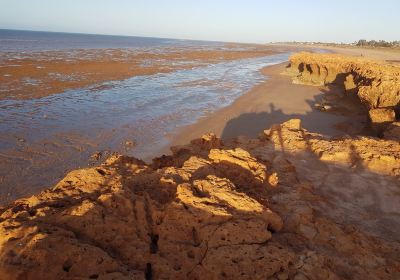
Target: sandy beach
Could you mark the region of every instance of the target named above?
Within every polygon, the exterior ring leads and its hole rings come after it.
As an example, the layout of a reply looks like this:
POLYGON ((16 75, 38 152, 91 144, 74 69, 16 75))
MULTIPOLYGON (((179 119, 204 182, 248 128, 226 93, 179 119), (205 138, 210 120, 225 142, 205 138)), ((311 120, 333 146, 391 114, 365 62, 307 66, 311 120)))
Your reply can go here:
MULTIPOLYGON (((337 93, 333 87, 311 87, 292 83, 292 77, 285 74, 287 62, 277 65, 267 67, 261 70, 265 80, 239 97, 231 104, 214 112, 206 113, 195 123, 180 127, 165 135, 165 140, 155 139, 161 142, 156 148, 136 146, 137 136, 146 136, 146 131, 129 123, 120 127, 113 127, 93 136, 88 135, 95 129, 90 125, 85 126, 86 135, 73 131, 64 130, 38 140, 33 131, 25 135, 10 133, 0 136, 5 148, 0 155, 2 159, 0 166, 4 172, 0 176, 2 200, 6 201, 33 193, 55 182, 71 169, 100 162, 111 153, 116 151, 135 155, 135 149, 147 149, 143 159, 150 162, 153 157, 171 153, 170 146, 186 144, 206 133, 212 132, 223 139, 229 139, 239 136, 254 138, 272 125, 296 118, 301 119, 303 127, 309 131, 332 137, 344 135, 368 135, 372 133, 365 129, 368 119, 364 108, 356 98, 345 98, 337 93), (330 110, 321 110, 320 104, 330 104, 330 110), (117 132, 122 135, 116 137, 117 132)), ((167 71, 171 72, 183 68, 193 68, 213 63, 274 54, 280 52, 308 49, 303 46, 249 46, 247 50, 236 50, 240 45, 228 45, 227 50, 215 51, 188 51, 182 54, 172 50, 170 54, 144 54, 127 56, 121 50, 105 51, 106 50, 87 51, 86 57, 82 54, 80 59, 69 61, 61 56, 60 60, 41 59, 39 55, 35 61, 23 60, 28 64, 12 69, 20 69, 13 76, 4 78, 14 79, 21 87, 9 92, 14 98, 29 99, 35 97, 42 97, 83 85, 88 85, 109 79, 121 79, 130 75, 142 75, 167 71), (57 81, 53 84, 46 81, 49 71, 62 71, 66 75, 72 71, 76 74, 82 71, 91 74, 95 79, 86 79, 84 75, 77 81, 57 81), (33 72, 46 85, 46 89, 36 85, 27 85, 35 90, 27 91, 21 82, 25 76, 31 75, 29 71, 24 70, 47 64, 45 68, 33 72), (146 59, 152 59, 151 67, 133 67, 134 63, 142 62, 146 59), (102 52, 109 55, 101 56, 102 52)), ((365 56, 380 60, 388 59, 386 51, 364 51, 365 56)), ((151 126, 163 124, 169 116, 153 120, 151 126)), ((180 85, 195 86, 204 80, 180 85)), ((59 116, 64 114, 64 109, 60 108, 59 116)), ((154 140, 146 137, 146 144, 154 140)), ((5 83, 1 86, 7 87, 13 85, 5 83)), ((95 86, 93 92, 102 89, 95 86)), ((54 53, 46 53, 50 58, 54 53)), ((38 117, 47 119, 46 115, 38 117)), ((1 98, 9 98, 6 94, 1 98)), ((315 46, 312 50, 319 51, 315 46)), ((343 51, 336 48, 336 52, 343 51)), ((46 131, 39 133, 45 135, 46 131)))
MULTIPOLYGON (((334 88, 318 87, 311 87, 292 83, 291 77, 285 74, 287 63, 278 65, 264 68, 262 72, 266 77, 266 81, 247 92, 236 100, 229 106, 202 118, 194 124, 183 128, 174 135, 170 136, 172 146, 186 144, 192 139, 197 138, 206 133, 212 132, 223 139, 228 139, 239 136, 245 136, 251 138, 257 137, 264 129, 269 127, 273 124, 281 123, 290 119, 297 118, 301 120, 303 127, 311 132, 319 133, 329 136, 368 134, 372 133, 364 128, 368 120, 364 108, 356 98, 337 98, 337 92, 334 88), (335 109, 328 112, 317 108, 324 100, 335 104, 335 109)), ((298 51, 305 50, 317 51, 321 50, 350 56, 361 57, 395 65, 399 63, 400 51, 396 49, 380 48, 336 47, 321 45, 301 45, 289 44, 283 45, 273 44, 271 45, 297 49, 298 51)), ((162 152, 169 153, 169 148, 164 148, 162 152)))
POLYGON ((229 0, 207 1, 53 1, 45 0, 25 1, 3 0, 0 11, 0 280, 209 280, 400 280, 400 0, 361 1, 233 1, 229 0))
MULTIPOLYGON (((168 150, 168 139, 162 135, 175 131, 179 121, 189 123, 194 121, 188 118, 195 118, 197 108, 195 103, 210 102, 201 98, 201 94, 216 92, 208 98, 217 98, 221 92, 222 103, 235 97, 222 96, 228 94, 241 95, 240 87, 252 82, 252 75, 257 76, 257 72, 251 74, 251 61, 286 53, 294 48, 287 47, 274 47, 258 45, 226 44, 219 46, 184 48, 168 48, 136 51, 130 50, 106 50, 102 49, 84 50, 52 51, 37 53, 20 53, 17 59, 9 53, 1 59, 1 93, 3 122, 0 127, 3 132, 0 136, 0 203, 31 194, 50 186, 63 177, 70 170, 84 166, 98 164, 113 152, 126 153, 142 158, 141 154, 147 155, 146 159, 162 154, 157 147, 164 146, 168 150), (178 112, 172 102, 179 102, 189 110, 178 112), (250 67, 248 72, 242 72, 241 67, 250 67), (235 78, 228 75, 240 75, 235 78), (189 90, 192 97, 187 95, 189 90), (193 98, 190 102, 186 98, 193 98), (119 99, 124 100, 123 105, 119 99)), ((214 111, 208 104, 203 104, 204 109, 214 111)))
POLYGON ((327 279, 395 279, 399 274, 399 221, 400 131, 394 110, 397 100, 399 68, 353 57, 303 52, 290 56, 290 67, 285 63, 261 69, 266 79, 235 100, 231 105, 207 115, 195 124, 185 127, 172 137, 173 145, 186 144, 174 148, 172 155, 157 157, 150 163, 129 156, 112 154, 104 163, 71 171, 52 188, 0 208, 0 251, 4 260, 0 265, 0 272, 11 280, 16 275, 37 279, 79 276, 97 279, 204 279, 235 279, 239 274, 242 279, 251 279, 257 273, 263 279, 320 279, 321 274, 327 279), (364 84, 371 74, 380 79, 379 83, 364 84), (394 90, 379 91, 381 86, 394 90), (374 72, 386 75, 385 80, 374 72), (347 77, 338 80, 342 73, 347 77), (362 99, 368 106, 360 105, 362 99), (376 129, 384 129, 380 135, 376 129))
POLYGON ((228 139, 239 136, 245 136, 251 138, 255 138, 265 129, 274 124, 281 123, 294 118, 302 120, 303 127, 309 131, 329 136, 337 136, 345 134, 356 134, 362 131, 367 121, 364 108, 360 105, 358 101, 350 98, 337 98, 336 90, 319 87, 312 87, 304 85, 293 84, 290 76, 285 74, 287 63, 264 68, 262 72, 266 77, 266 81, 254 88, 237 99, 229 106, 207 116, 195 123, 184 128, 172 137, 172 145, 182 145, 206 133, 212 132, 223 139, 228 139), (335 109, 328 112, 317 109, 316 105, 321 104, 325 99, 335 103, 335 109))

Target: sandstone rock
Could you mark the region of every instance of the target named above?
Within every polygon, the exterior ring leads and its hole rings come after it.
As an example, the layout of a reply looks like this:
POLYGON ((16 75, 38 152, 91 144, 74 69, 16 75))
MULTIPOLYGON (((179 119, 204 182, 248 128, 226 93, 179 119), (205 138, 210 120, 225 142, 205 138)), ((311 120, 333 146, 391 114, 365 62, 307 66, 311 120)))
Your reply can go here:
POLYGON ((301 119, 293 119, 278 125, 273 125, 270 130, 264 131, 265 137, 275 144, 274 149, 291 152, 307 151, 307 143, 304 138, 305 134, 304 135, 304 130, 301 129, 301 119))
POLYGON ((382 137, 383 134, 390 124, 396 120, 395 112, 393 109, 383 108, 379 108, 377 109, 373 109, 369 110, 369 117, 371 121, 371 128, 376 132, 379 137, 382 137))
POLYGON ((378 124, 383 123, 394 122, 396 119, 395 111, 393 109, 383 108, 379 108, 377 109, 373 109, 369 110, 369 116, 371 120, 372 123, 376 123, 378 124))
POLYGON ((266 166, 260 163, 247 152, 239 147, 234 150, 220 150, 214 149, 209 152, 209 157, 213 162, 226 165, 230 166, 235 165, 239 166, 245 170, 251 173, 253 177, 261 184, 265 182, 267 178, 266 177, 266 166))
MULTIPOLYGON (((237 275, 237 268, 225 266, 232 261, 219 257, 226 252, 235 252, 232 257, 254 252, 271 257, 267 244, 273 234, 281 229, 282 221, 279 216, 247 194, 238 190, 230 180, 209 175, 215 164, 229 164, 220 166, 221 171, 247 170, 246 178, 262 183, 266 180, 265 167, 244 150, 224 150, 212 149, 208 159, 191 157, 179 168, 170 167, 152 170, 141 161, 123 156, 113 156, 100 167, 72 172, 54 188, 30 199, 19 201, 1 213, 1 232, 4 237, 0 239, 2 253, 0 272, 7 279, 26 277, 30 279, 54 279, 80 277, 93 278, 118 278, 139 279, 151 273, 152 277, 181 278, 196 271, 198 266, 209 275, 237 275), (224 270, 215 270, 216 259, 224 270), (205 167, 210 172, 202 172, 205 167)), ((211 136, 212 145, 207 144, 206 148, 218 146, 219 140, 211 136)), ((203 147, 209 141, 193 141, 203 147)), ((286 251, 282 250, 282 261, 286 262, 286 251)), ((271 269, 266 275, 276 273, 271 269)), ((244 264, 250 260, 243 258, 244 264)), ((266 258, 262 263, 269 263, 266 258)))
MULTIPOLYGON (((358 166, 367 168, 372 171, 384 174, 397 176, 400 169, 400 142, 387 141, 369 137, 359 137, 356 139, 346 138, 340 139, 328 139, 316 134, 312 134, 299 127, 298 122, 291 121, 278 125, 274 125, 270 130, 264 131, 268 140, 273 143, 275 150, 281 150, 285 152, 297 153, 299 152, 316 154, 322 161, 331 162, 335 162, 352 167, 358 166)), ((390 137, 395 137, 397 126, 393 125, 393 135, 390 137)), ((389 135, 390 131, 386 133, 389 135)))
POLYGON ((275 172, 271 174, 268 178, 268 182, 272 187, 276 187, 278 185, 279 181, 278 174, 275 172))
MULTIPOLYGON (((302 52, 294 54, 290 58, 290 62, 289 73, 295 73, 294 82, 298 83, 316 85, 328 85, 342 88, 343 93, 350 94, 352 93, 357 94, 361 102, 366 105, 367 109, 384 109, 391 108, 397 111, 400 111, 400 68, 396 66, 381 63, 363 58, 339 55, 337 54, 322 54, 302 52)), ((394 121, 393 112, 383 111, 370 112, 372 122, 379 121, 394 121)))
MULTIPOLYGON (((214 135, 207 135, 175 150, 171 156, 156 159, 151 166, 138 159, 114 154, 101 166, 72 171, 54 187, 30 198, 18 200, 8 206, 0 208, 0 279, 266 279, 368 279, 390 279, 396 276, 400 263, 396 257, 400 251, 400 244, 371 237, 356 225, 344 225, 342 220, 329 216, 325 207, 337 207, 315 189, 320 182, 312 182, 303 179, 303 170, 313 164, 310 158, 322 162, 334 161, 353 168, 360 167, 378 174, 400 176, 395 170, 400 170, 400 142, 367 137, 352 139, 327 139, 302 129, 300 120, 291 120, 285 123, 275 125, 266 132, 263 139, 242 140, 223 143, 214 135)), ((320 166, 315 166, 315 173, 322 172, 320 166)))
POLYGON ((215 148, 220 148, 222 145, 222 143, 220 139, 216 137, 217 136, 213 133, 209 133, 209 134, 204 135, 199 139, 192 140, 191 144, 195 145, 201 148, 209 150, 215 148))

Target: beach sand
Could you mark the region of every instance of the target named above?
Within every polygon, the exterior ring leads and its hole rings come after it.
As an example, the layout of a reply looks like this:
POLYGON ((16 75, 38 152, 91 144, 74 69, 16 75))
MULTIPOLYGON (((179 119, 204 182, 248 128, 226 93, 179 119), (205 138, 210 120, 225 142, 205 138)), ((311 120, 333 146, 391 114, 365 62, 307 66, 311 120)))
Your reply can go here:
POLYGON ((396 48, 397 49, 387 48, 371 48, 351 47, 324 47, 325 49, 330 50, 336 53, 351 56, 362 56, 371 59, 382 61, 386 63, 398 65, 400 64, 400 49, 396 48))
POLYGON ((290 76, 285 74, 286 63, 277 65, 265 68, 261 71, 267 77, 266 81, 257 86, 237 99, 229 106, 208 115, 192 125, 185 127, 171 137, 173 146, 187 143, 192 139, 197 138, 206 133, 211 132, 224 139, 240 136, 255 137, 273 124, 281 123, 290 119, 297 118, 302 120, 302 126, 307 130, 329 136, 336 136, 344 134, 356 134, 363 130, 363 125, 366 121, 364 111, 357 100, 336 99, 335 90, 322 87, 312 87, 304 85, 293 84, 290 76), (317 109, 316 105, 321 104, 324 99, 329 99, 336 104, 337 109, 330 112, 324 112, 317 109), (353 121, 357 118, 358 122, 353 121))
POLYGON ((300 48, 304 49, 308 51, 323 50, 334 53, 342 54, 348 56, 364 57, 370 59, 377 60, 381 62, 390 64, 399 65, 400 63, 400 48, 392 48, 378 47, 374 48, 368 47, 362 47, 352 46, 348 45, 344 46, 324 44, 312 44, 314 45, 306 44, 269 44, 269 46, 276 46, 285 47, 300 48))
MULTIPOLYGON (((187 144, 191 139, 195 139, 206 133, 211 132, 224 139, 240 136, 255 137, 270 125, 280 123, 295 118, 301 119, 303 127, 311 132, 319 133, 329 136, 337 136, 345 134, 370 134, 370 131, 365 131, 364 124, 368 121, 365 116, 365 108, 355 99, 338 99, 334 88, 318 87, 312 87, 304 85, 293 84, 290 76, 284 74, 287 63, 264 68, 262 72, 268 79, 237 99, 231 105, 206 116, 194 124, 183 128, 171 137, 171 146, 187 144), (323 112, 319 110, 315 106, 328 99, 331 103, 335 103, 336 110, 332 112, 323 112)), ((359 56, 391 64, 400 64, 400 49, 378 48, 338 47, 319 45, 271 44, 270 46, 290 48, 300 50, 316 51, 323 50, 350 56, 359 56)), ((168 147, 162 151, 168 154, 168 147)))
MULTIPOLYGON (((240 136, 255 137, 265 129, 269 128, 272 124, 281 123, 290 119, 297 118, 302 119, 302 126, 309 131, 331 136, 365 134, 369 134, 364 129, 367 120, 363 106, 356 100, 337 98, 334 89, 293 84, 290 76, 282 74, 285 70, 286 63, 264 68, 261 72, 266 76, 266 80, 237 99, 230 105, 215 112, 207 114, 195 123, 182 128, 172 135, 167 135, 170 143, 161 149, 155 149, 153 153, 148 155, 144 160, 149 161, 154 157, 170 153, 170 146, 185 144, 206 133, 212 132, 224 139, 240 136), (317 109, 318 105, 327 102, 335 104, 335 109, 328 112, 317 109)), ((4 171, 0 179, 0 185, 5 186, 2 191, 0 203, 34 193, 50 185, 71 169, 98 162, 88 162, 87 155, 83 152, 87 146, 93 146, 93 141, 84 136, 78 136, 65 133, 61 133, 54 139, 39 142, 37 146, 18 141, 15 152, 4 155, 0 167, 4 171), (71 164, 64 166, 59 166, 56 162, 61 159, 71 164), (32 178, 28 182, 26 178, 27 174, 36 174, 36 179, 32 178), (48 155, 57 155, 50 161, 48 155), (77 150, 81 156, 76 157, 77 150), (40 160, 32 160, 38 156, 40 160), (43 168, 48 171, 42 173, 43 168), (42 182, 50 182, 48 185, 42 182)), ((275 53, 284 50, 303 50, 304 46, 277 46, 245 51, 195 52, 175 54, 173 59, 180 61, 187 60, 201 62, 210 62, 222 59, 229 60, 275 53)), ((105 57, 104 60, 93 61, 86 65, 84 61, 80 64, 77 62, 63 68, 68 62, 49 62, 52 67, 60 67, 69 71, 77 71, 74 67, 88 70, 84 67, 94 67, 97 79, 91 80, 81 80, 85 83, 89 84, 108 79, 119 79, 134 72, 124 72, 127 66, 126 62, 117 62, 109 65, 105 57), (103 63, 110 68, 102 68, 103 63), (90 66, 92 62, 97 66, 90 66)), ((23 98, 43 97, 49 94, 54 94, 53 90, 64 89, 80 85, 80 81, 73 85, 64 82, 52 88, 51 83, 48 91, 32 91, 30 96, 24 95, 23 98)), ((160 71, 161 68, 138 68, 134 71, 160 71)), ((106 142, 112 141, 112 132, 110 135, 102 136, 106 142)), ((9 93, 15 98, 22 98, 19 94, 9 93)), ((176 67, 189 67, 183 63, 176 67)), ((138 131, 129 131, 133 136, 138 131)), ((114 60, 119 55, 114 53, 114 60)), ((382 59, 387 57, 376 57, 382 59)))
POLYGON ((366 115, 360 106, 362 87, 368 87, 369 92, 377 92, 381 84, 394 89, 386 101, 397 101, 399 69, 362 60, 332 55, 301 53, 291 57, 290 68, 282 64, 262 69, 268 79, 237 99, 232 105, 207 116, 197 123, 181 130, 174 138, 173 143, 192 143, 174 149, 173 155, 155 158, 151 164, 124 155, 113 155, 104 164, 73 171, 51 189, 0 208, 0 274, 7 279, 62 279, 66 278, 127 279, 254 279, 306 279, 398 279, 400 265, 399 210, 400 142, 391 137, 400 137, 400 130, 382 138, 362 136, 363 128, 352 124, 362 124, 357 118, 366 115), (337 76, 348 73, 348 65, 361 78, 348 87, 348 78, 337 81, 337 76), (237 135, 256 136, 263 129, 268 129, 258 138, 226 139, 237 135), (223 141, 211 133, 198 139, 190 138, 211 130, 222 136, 223 141), (371 72, 381 83, 363 84, 371 72), (357 134, 353 137, 325 137, 343 134, 357 134), (282 122, 288 118, 292 119, 268 128, 271 123, 282 122), (323 82, 330 87, 312 87, 323 82), (291 77, 298 83, 306 83, 310 86, 293 84, 291 77), (345 97, 358 95, 359 101, 345 97), (316 111, 323 103, 324 112, 316 111), (311 71, 312 67, 326 71, 311 71))
MULTIPOLYGON (((34 57, 30 54, 21 53, 17 60, 0 58, 0 91, 0 98, 6 106, 19 108, 12 99, 34 99, 30 106, 30 100, 26 100, 27 110, 49 110, 40 115, 27 115, 22 124, 13 120, 13 115, 5 115, 8 123, 13 122, 11 128, 3 123, 4 132, 0 136, 0 204, 28 195, 33 194, 50 186, 59 180, 70 170, 99 163, 113 152, 134 154, 133 149, 140 148, 136 141, 137 137, 153 137, 142 130, 140 125, 128 123, 121 125, 116 124, 101 130, 93 125, 87 125, 83 133, 56 121, 74 113, 65 104, 53 110, 47 108, 48 101, 43 97, 54 95, 52 99, 62 100, 63 96, 57 94, 69 89, 91 87, 87 94, 95 93, 106 85, 100 85, 106 81, 118 80, 139 75, 170 72, 182 69, 240 59, 271 55, 287 51, 288 48, 232 44, 220 49, 203 49, 177 48, 163 49, 161 54, 155 49, 137 53, 125 50, 74 50, 70 53, 65 51, 55 51, 43 52, 34 57), (46 127, 41 130, 31 128, 42 122, 52 123, 52 119, 56 119, 47 132, 46 127), (26 54, 31 58, 23 58, 26 54), (16 126, 16 131, 11 130, 16 126)), ((113 110, 107 102, 105 106, 107 116, 113 116, 113 110)), ((153 120, 156 125, 165 121, 161 117, 153 120)), ((99 115, 99 128, 106 119, 99 115)), ((85 122, 84 115, 81 122, 85 122)), ((87 111, 83 106, 82 111, 87 111)))

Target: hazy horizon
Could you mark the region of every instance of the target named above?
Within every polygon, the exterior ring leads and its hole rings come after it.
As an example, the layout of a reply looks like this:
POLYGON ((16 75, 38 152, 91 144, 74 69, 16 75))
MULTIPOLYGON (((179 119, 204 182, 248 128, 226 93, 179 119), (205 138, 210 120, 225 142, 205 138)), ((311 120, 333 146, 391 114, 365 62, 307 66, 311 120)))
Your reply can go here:
POLYGON ((2 6, 0 13, 0 29, 92 34, 103 35, 148 37, 250 43, 285 42, 289 41, 310 42, 338 42, 350 43, 360 39, 393 41, 400 40, 400 18, 396 15, 400 8, 400 2, 393 0, 369 1, 367 6, 365 2, 337 0, 335 4, 318 1, 309 1, 300 5, 295 0, 273 1, 249 0, 251 1, 229 0, 214 1, 206 0, 201 2, 178 0, 167 1, 151 0, 145 2, 121 0, 117 3, 104 0, 62 1, 40 0, 36 1, 20 0, 1 0, 2 6))
MULTIPOLYGON (((345 42, 325 41, 297 41, 293 40, 289 41, 281 41, 259 42, 254 42, 256 43, 251 42, 229 41, 220 41, 214 40, 198 39, 184 38, 162 37, 140 36, 135 35, 115 34, 90 33, 73 32, 63 31, 38 30, 18 29, 6 29, 0 28, 0 30, 14 31, 21 32, 29 32, 58 33, 62 34, 81 35, 107 36, 122 37, 134 37, 154 39, 166 39, 177 40, 200 41, 209 42, 232 43, 255 44, 281 43, 293 43, 291 42, 302 43, 345 43, 347 44, 356 43, 361 40, 366 38, 359 38, 352 41, 345 42)), ((379 41, 380 39, 370 38, 373 40, 379 41)), ((400 41, 398 40, 388 40, 389 42, 396 41, 400 41)))

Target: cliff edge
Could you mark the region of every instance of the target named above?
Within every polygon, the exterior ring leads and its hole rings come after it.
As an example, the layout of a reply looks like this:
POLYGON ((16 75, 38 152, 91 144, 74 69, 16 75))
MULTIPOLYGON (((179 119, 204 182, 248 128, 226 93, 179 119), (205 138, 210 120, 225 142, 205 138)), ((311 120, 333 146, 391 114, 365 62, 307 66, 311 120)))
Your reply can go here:
POLYGON ((288 71, 295 76, 294 82, 304 84, 322 86, 331 86, 347 95, 356 95, 365 106, 368 112, 373 127, 381 136, 387 128, 393 129, 391 124, 400 118, 400 67, 392 65, 386 64, 360 57, 345 56, 337 54, 321 54, 304 52, 300 52, 291 56, 288 71))
POLYGON ((0 279, 260 279, 278 280, 291 279, 400 279, 400 194, 400 126, 397 122, 400 98, 399 69, 360 58, 348 58, 336 55, 300 53, 292 56, 287 70, 297 82, 334 88, 341 95, 352 95, 364 104, 377 135, 329 137, 303 129, 299 118, 266 128, 256 139, 241 137, 223 141, 213 134, 207 134, 187 145, 172 147, 172 155, 156 158, 149 164, 132 157, 115 154, 99 166, 72 171, 54 187, 31 197, 18 200, 0 209, 0 279))
POLYGON ((101 166, 73 171, 53 188, 29 198, 19 200, 0 210, 0 274, 4 279, 277 279, 393 279, 400 275, 400 241, 397 234, 399 229, 398 185, 400 173, 400 146, 398 142, 367 137, 355 140, 347 139, 330 140, 302 129, 299 120, 291 120, 263 132, 258 139, 239 138, 223 142, 212 134, 205 135, 187 145, 173 148, 173 155, 154 159, 151 165, 130 157, 114 155, 101 166), (350 189, 352 181, 356 187, 350 189))

